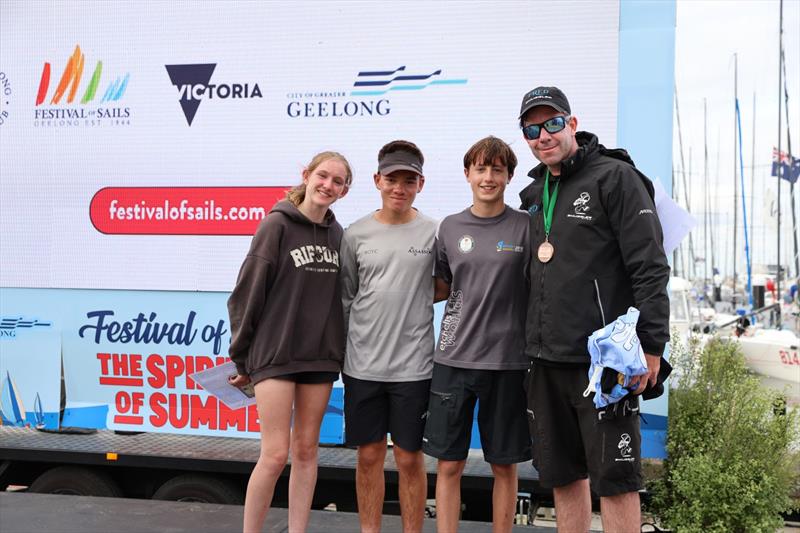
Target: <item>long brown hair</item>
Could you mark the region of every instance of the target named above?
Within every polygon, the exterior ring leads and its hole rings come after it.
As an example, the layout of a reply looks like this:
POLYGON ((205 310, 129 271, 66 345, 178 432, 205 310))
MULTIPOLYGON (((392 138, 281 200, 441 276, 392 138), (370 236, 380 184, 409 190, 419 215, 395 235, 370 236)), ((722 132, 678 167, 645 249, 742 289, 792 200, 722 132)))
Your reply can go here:
MULTIPOLYGON (((330 159, 335 159, 340 161, 344 166, 346 171, 345 182, 346 187, 349 187, 352 181, 352 170, 346 158, 340 153, 333 151, 324 151, 315 155, 303 171, 303 176, 304 180, 308 176, 322 163, 330 159)), ((306 184, 304 181, 286 192, 286 199, 298 207, 303 202, 306 192, 306 184)))

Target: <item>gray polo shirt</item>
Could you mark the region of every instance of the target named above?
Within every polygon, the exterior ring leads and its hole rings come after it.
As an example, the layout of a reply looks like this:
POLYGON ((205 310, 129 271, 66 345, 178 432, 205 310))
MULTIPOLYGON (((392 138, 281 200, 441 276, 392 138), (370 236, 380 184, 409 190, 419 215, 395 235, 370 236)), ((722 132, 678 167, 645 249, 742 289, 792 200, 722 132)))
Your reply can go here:
POLYGON ((529 283, 527 275, 530 258, 529 215, 507 206, 501 215, 489 218, 481 218, 472 214, 469 208, 459 213, 446 217, 441 223, 436 236, 434 274, 450 284, 450 296, 446 305, 435 353, 435 363, 459 368, 497 370, 522 369, 529 367, 525 352, 525 324, 529 283))
POLYGON ((342 240, 340 256, 343 301, 347 333, 347 346, 343 372, 349 376, 364 380, 392 382, 425 380, 432 376, 434 340, 433 323, 433 249, 436 221, 418 212, 414 220, 406 224, 394 225, 380 223, 371 214, 360 219, 348 227, 342 240))

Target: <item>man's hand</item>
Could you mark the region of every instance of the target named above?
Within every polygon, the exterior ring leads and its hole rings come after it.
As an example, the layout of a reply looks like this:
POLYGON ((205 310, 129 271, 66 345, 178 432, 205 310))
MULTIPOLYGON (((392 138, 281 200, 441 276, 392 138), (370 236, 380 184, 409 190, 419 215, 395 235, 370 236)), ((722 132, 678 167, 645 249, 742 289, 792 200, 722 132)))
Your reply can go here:
POLYGON ((639 395, 644 391, 649 381, 651 386, 655 386, 660 367, 660 363, 661 357, 645 353, 645 357, 648 369, 648 373, 633 378, 628 386, 629 390, 632 390, 634 395, 639 395))
POLYGON ((229 376, 228 380, 229 384, 237 387, 241 387, 246 385, 251 382, 249 376, 245 375, 238 375, 233 376, 229 376))

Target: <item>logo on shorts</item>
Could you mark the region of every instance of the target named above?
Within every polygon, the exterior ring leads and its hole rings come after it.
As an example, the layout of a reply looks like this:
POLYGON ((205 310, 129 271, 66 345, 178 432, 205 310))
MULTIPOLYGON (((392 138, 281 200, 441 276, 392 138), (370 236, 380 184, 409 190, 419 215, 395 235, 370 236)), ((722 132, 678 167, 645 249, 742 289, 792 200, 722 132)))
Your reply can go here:
POLYGON ((473 250, 475 246, 475 242, 472 236, 468 235, 464 235, 459 239, 458 244, 458 250, 463 254, 469 253, 473 250))
POLYGON ((623 433, 617 446, 620 452, 621 457, 614 460, 620 462, 634 462, 636 457, 632 457, 631 436, 627 433, 623 433))

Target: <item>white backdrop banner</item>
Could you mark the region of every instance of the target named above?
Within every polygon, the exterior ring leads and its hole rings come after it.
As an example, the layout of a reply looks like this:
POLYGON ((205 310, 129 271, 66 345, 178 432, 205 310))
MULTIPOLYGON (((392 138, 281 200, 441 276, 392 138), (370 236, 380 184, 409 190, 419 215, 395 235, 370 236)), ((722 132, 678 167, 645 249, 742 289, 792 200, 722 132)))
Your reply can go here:
POLYGON ((379 196, 372 183, 379 147, 398 137, 416 142, 425 154, 426 185, 416 207, 437 219, 469 206, 471 195, 463 174, 462 156, 475 141, 491 134, 510 142, 521 162, 507 193, 507 204, 518 207, 517 192, 529 182, 526 173, 535 163, 516 123, 522 94, 538 85, 558 85, 568 94, 580 128, 595 132, 606 145, 614 145, 617 119, 619 6, 617 2, 314 2, 9 2, 0 4, 0 89, 4 90, 0 129, 0 225, 2 229, 0 287, 230 291, 255 227, 285 189, 298 183, 303 166, 320 150, 343 152, 354 169, 354 188, 334 209, 343 226, 379 206, 379 196))

